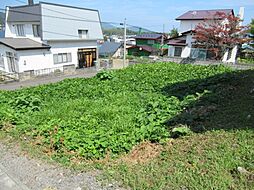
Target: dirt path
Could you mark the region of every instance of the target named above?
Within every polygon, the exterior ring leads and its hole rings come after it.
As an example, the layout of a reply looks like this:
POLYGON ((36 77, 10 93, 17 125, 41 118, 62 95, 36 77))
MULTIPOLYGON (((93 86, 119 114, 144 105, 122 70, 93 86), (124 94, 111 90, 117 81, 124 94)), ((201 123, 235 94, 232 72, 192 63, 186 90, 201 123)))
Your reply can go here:
POLYGON ((102 186, 96 179, 96 176, 100 173, 97 171, 87 173, 79 172, 75 172, 68 169, 63 168, 58 165, 54 165, 50 164, 31 158, 24 153, 20 151, 19 147, 8 147, 0 141, 0 181, 0 190, 10 190, 15 189, 14 187, 22 186, 26 187, 30 190, 95 190, 124 190, 120 188, 115 184, 110 184, 106 186, 102 186), (7 184, 11 184, 13 188, 1 189, 7 184))

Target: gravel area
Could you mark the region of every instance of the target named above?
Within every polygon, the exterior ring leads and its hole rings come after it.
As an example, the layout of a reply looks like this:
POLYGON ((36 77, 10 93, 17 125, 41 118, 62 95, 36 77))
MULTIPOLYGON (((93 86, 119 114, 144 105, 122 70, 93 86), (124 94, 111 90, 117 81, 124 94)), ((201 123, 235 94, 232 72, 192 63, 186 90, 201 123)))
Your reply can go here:
POLYGON ((42 161, 31 158, 26 154, 21 151, 18 147, 8 148, 4 143, 0 142, 0 151, 1 149, 0 158, 0 164, 4 167, 7 174, 16 178, 22 183, 32 190, 124 190, 118 186, 115 182, 115 184, 110 184, 106 186, 102 186, 102 184, 96 180, 96 176, 101 172, 97 171, 94 171, 86 173, 84 172, 75 172, 69 169, 64 168, 56 164, 52 164, 46 163, 42 161))

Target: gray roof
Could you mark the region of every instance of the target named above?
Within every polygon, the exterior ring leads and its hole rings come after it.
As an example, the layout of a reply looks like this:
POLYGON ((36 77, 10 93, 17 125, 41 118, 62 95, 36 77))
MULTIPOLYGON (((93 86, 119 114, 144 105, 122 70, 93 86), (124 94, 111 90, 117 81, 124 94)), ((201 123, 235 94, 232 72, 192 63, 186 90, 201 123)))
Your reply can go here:
POLYGON ((101 47, 100 45, 99 51, 99 55, 106 56, 115 54, 115 53, 122 45, 122 43, 110 42, 105 42, 104 45, 103 43, 101 47))
MULTIPOLYGON (((175 19, 178 20, 200 20, 209 19, 213 19, 215 18, 217 13, 220 12, 222 12, 226 14, 233 14, 234 16, 234 12, 233 9, 217 9, 213 10, 192 10, 185 13, 177 18, 175 19)), ((219 19, 221 18, 216 18, 219 19)))
POLYGON ((148 39, 155 40, 162 37, 162 34, 142 34, 138 35, 134 38, 139 39, 148 39))
POLYGON ((2 44, 15 50, 23 50, 40 49, 50 49, 51 47, 49 46, 35 41, 27 38, 4 38, 0 39, 0 44, 2 44))
POLYGON ((45 2, 40 2, 37 4, 29 5, 25 5, 19 6, 9 7, 8 21, 11 22, 25 22, 29 21, 34 22, 32 21, 40 22, 41 18, 40 18, 42 13, 41 12, 41 4, 45 4, 57 6, 64 7, 79 9, 94 11, 99 11, 97 10, 84 8, 71 6, 58 4, 45 2))
POLYGON ((33 4, 35 5, 30 5, 14 7, 9 7, 9 13, 7 19, 8 22, 24 22, 28 21, 33 22, 40 22, 41 17, 40 19, 41 12, 40 5, 38 4, 33 4))

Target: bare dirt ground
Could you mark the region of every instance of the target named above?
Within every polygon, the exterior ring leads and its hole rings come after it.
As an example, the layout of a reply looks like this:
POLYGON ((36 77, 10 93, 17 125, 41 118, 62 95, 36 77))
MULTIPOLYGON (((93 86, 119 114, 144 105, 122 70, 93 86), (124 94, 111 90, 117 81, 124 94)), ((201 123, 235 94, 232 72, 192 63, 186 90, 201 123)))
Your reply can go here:
MULTIPOLYGON (((108 184, 103 186, 96 178, 100 173, 100 171, 83 172, 79 171, 73 171, 70 169, 64 168, 56 164, 47 163, 41 160, 38 160, 30 157, 16 145, 8 145, 0 141, 0 163, 7 176, 13 176, 11 177, 22 184, 15 184, 18 186, 23 185, 27 187, 31 190, 124 190, 115 183, 108 184)), ((2 190, 3 184, 1 186, 1 178, 0 180, 0 190, 2 190)))

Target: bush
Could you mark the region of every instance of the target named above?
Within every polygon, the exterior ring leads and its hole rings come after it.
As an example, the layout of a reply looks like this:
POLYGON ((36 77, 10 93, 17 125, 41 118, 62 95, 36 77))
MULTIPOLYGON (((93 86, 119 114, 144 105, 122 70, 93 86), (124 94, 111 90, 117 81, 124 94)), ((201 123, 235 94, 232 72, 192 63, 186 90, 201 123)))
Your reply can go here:
POLYGON ((114 78, 114 74, 113 71, 110 71, 104 70, 100 72, 95 76, 101 80, 112 80, 114 78))

